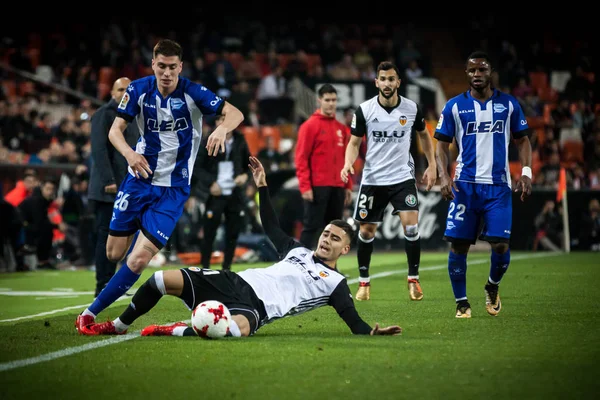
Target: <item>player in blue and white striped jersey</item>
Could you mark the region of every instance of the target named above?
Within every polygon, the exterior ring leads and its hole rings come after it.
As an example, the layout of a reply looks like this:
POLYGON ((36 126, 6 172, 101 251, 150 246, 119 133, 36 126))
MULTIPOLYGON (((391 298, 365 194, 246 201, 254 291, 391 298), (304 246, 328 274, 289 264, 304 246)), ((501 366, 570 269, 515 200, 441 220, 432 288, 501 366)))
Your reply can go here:
POLYGON ((224 150, 226 133, 237 127, 243 120, 243 114, 235 107, 202 85, 179 76, 182 69, 182 48, 178 43, 164 38, 154 46, 152 68, 155 74, 131 82, 118 107, 118 113, 109 132, 109 139, 113 145, 127 160, 129 173, 120 186, 115 200, 107 245, 107 257, 115 263, 124 258, 136 235, 135 241, 126 261, 91 305, 77 318, 76 327, 80 333, 84 333, 83 327, 95 321, 95 316, 124 294, 137 280, 152 258, 166 243, 182 213, 184 205, 189 197, 192 172, 202 137, 202 120, 204 115, 222 115, 224 119, 208 138, 207 147, 209 155, 214 156, 224 150), (140 137, 134 150, 125 141, 123 133, 130 122, 139 129, 140 137))
POLYGON ((475 243, 478 233, 481 240, 488 241, 492 247, 490 273, 485 287, 487 312, 495 317, 501 310, 498 286, 510 263, 509 244, 512 220, 511 174, 509 169, 508 150, 510 140, 515 140, 518 147, 519 156, 523 169, 515 191, 522 190, 521 201, 531 194, 531 146, 528 136, 528 124, 518 101, 512 96, 491 87, 492 66, 487 53, 477 51, 467 58, 466 71, 471 89, 449 100, 444 107, 436 129, 438 169, 441 182, 441 191, 444 198, 450 201, 444 238, 452 243, 448 261, 449 274, 457 306, 456 318, 471 318, 471 309, 466 292, 467 255, 471 244, 475 243), (449 146, 454 139, 459 150, 453 181, 448 174, 449 156, 449 146), (480 219, 484 224, 480 232, 480 219))

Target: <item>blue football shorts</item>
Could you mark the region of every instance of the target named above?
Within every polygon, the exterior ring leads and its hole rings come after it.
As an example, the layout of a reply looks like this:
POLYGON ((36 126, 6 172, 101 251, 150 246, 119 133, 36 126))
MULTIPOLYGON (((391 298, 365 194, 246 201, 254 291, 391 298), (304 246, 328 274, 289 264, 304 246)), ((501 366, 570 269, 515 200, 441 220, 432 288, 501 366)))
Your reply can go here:
POLYGON ((115 236, 130 236, 139 229, 159 249, 164 247, 173 231, 183 211, 185 203, 188 199, 190 194, 190 187, 170 187, 156 186, 128 174, 120 186, 113 207, 113 213, 110 225, 110 235, 115 236))
POLYGON ((463 242, 474 244, 477 238, 490 242, 509 242, 510 238, 512 222, 512 195, 510 187, 503 185, 481 184, 459 181, 455 181, 458 191, 453 191, 455 198, 449 203, 444 239, 451 242, 463 242))

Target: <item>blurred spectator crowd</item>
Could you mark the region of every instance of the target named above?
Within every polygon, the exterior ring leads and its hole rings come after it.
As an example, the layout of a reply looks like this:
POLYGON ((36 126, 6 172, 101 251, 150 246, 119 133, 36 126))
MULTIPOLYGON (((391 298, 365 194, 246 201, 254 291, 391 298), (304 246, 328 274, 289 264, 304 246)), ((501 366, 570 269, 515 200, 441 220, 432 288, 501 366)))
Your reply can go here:
MULTIPOLYGON (((90 119, 97 108, 110 98, 110 89, 114 80, 122 75, 134 80, 151 73, 152 48, 159 37, 170 37, 181 43, 184 50, 184 67, 182 75, 203 84, 238 107, 246 117, 239 129, 244 135, 252 154, 259 156, 270 172, 293 169, 296 130, 305 117, 295 112, 297 95, 291 81, 299 81, 311 89, 316 82, 357 81, 373 84, 377 63, 389 59, 398 65, 404 83, 423 77, 433 77, 444 83, 445 76, 437 76, 435 66, 442 64, 462 66, 467 55, 475 49, 484 49, 495 59, 494 86, 514 95, 522 105, 532 131, 534 187, 556 190, 560 168, 566 168, 568 187, 576 189, 600 189, 600 99, 598 95, 598 63, 590 39, 541 31, 523 36, 509 30, 498 30, 499 21, 490 16, 448 36, 446 31, 409 23, 390 25, 323 22, 309 18, 287 23, 249 19, 232 21, 217 25, 199 21, 184 32, 172 30, 160 31, 146 22, 113 19, 92 28, 86 24, 46 25, 25 35, 5 36, 0 44, 0 164, 16 164, 24 166, 15 179, 2 178, 2 190, 5 195, 26 178, 26 167, 68 165, 47 199, 50 209, 62 214, 63 219, 77 220, 65 205, 71 195, 81 216, 90 215, 86 207, 87 176, 90 160, 90 119), (451 41, 456 51, 434 52, 433 48, 436 36, 441 41, 451 41), (28 79, 29 73, 40 81, 28 79)), ((68 220, 53 224, 55 242, 68 234, 82 244, 94 238, 68 229, 68 220)), ((71 249, 67 244, 62 256, 85 265, 92 265, 91 252, 71 249)), ((516 148, 511 145, 509 156, 513 180, 518 179, 521 169, 516 148)), ((435 109, 426 109, 426 118, 432 135, 439 115, 435 109)), ((184 219, 189 229, 197 219, 193 200, 184 219)), ((353 108, 340 110, 341 121, 350 125, 353 108)), ((36 175, 36 183, 27 196, 43 189, 44 178, 36 175)), ((250 208, 255 207, 253 188, 248 188, 247 193, 250 208)), ((414 153, 418 167, 425 164, 419 148, 414 153)), ((205 134, 213 129, 211 120, 205 120, 205 134)), ((255 219, 248 222, 248 232, 257 229, 255 219)), ((459 90, 467 90, 466 80, 459 90)))

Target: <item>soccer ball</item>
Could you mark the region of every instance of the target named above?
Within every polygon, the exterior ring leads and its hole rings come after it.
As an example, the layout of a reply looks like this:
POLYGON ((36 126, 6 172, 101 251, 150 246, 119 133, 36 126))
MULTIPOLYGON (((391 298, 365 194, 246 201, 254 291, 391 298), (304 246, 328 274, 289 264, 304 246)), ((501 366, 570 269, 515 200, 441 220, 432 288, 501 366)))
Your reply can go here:
POLYGON ((199 337, 210 339, 221 338, 226 336, 230 329, 231 315, 229 309, 221 302, 214 300, 209 300, 200 303, 192 312, 191 321, 192 327, 199 337))

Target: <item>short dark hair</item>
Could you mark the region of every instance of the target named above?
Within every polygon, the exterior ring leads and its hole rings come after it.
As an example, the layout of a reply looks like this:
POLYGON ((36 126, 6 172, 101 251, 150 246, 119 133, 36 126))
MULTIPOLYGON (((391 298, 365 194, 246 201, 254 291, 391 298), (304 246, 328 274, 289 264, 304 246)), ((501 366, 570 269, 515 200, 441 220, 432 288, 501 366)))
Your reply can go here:
POLYGON ((321 98, 326 94, 332 93, 337 95, 337 91, 333 85, 328 83, 325 84, 319 88, 318 93, 318 97, 321 98))
POLYGON ((31 177, 37 178, 38 177, 37 172, 36 170, 31 168, 26 168, 24 172, 24 178, 31 177))
POLYGON ((50 176, 45 176, 41 181, 41 186, 43 186, 47 184, 51 184, 55 186, 56 187, 58 187, 58 184, 57 179, 54 178, 50 176))
POLYGON ((329 224, 336 226, 340 228, 347 234, 349 239, 349 243, 353 243, 355 233, 353 227, 347 222, 343 220, 340 219, 337 219, 330 221, 329 224))
POLYGON ((380 62, 377 68, 377 77, 380 71, 387 71, 393 69, 396 73, 399 78, 400 74, 399 70, 395 64, 389 61, 384 61, 380 62))
POLYGON ((177 56, 181 61, 183 57, 183 52, 182 48, 180 44, 172 40, 168 39, 160 39, 154 47, 153 52, 153 57, 156 58, 160 53, 166 57, 177 56))
POLYGON ((465 65, 467 65, 470 59, 485 59, 491 67, 492 66, 492 62, 489 56, 486 52, 479 50, 472 52, 468 57, 466 61, 465 65))

